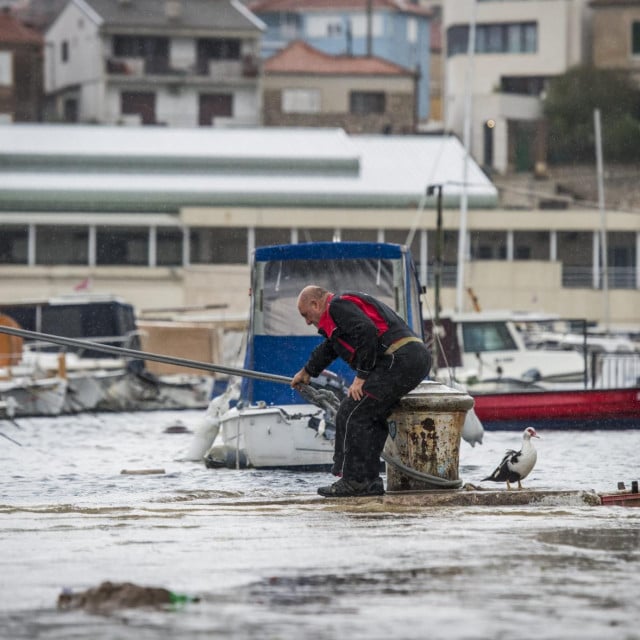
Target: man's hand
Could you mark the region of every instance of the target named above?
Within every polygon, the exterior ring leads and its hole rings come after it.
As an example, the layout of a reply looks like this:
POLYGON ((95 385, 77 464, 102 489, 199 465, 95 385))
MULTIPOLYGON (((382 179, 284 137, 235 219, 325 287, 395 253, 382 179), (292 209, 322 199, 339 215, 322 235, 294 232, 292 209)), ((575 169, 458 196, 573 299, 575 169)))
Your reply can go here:
POLYGON ((301 384, 309 384, 311 377, 309 373, 303 368, 294 375, 291 382, 291 388, 297 388, 301 384))
POLYGON ((351 385, 348 390, 348 395, 354 400, 361 400, 364 395, 363 388, 365 380, 361 378, 355 377, 351 385))

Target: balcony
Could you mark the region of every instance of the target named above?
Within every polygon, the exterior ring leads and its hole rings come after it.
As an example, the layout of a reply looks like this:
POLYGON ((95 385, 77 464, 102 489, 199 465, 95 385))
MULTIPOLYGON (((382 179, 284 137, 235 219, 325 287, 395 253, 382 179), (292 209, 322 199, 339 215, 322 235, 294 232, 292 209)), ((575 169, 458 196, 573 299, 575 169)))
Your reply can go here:
POLYGON ((256 55, 247 55, 239 59, 211 59, 201 60, 199 64, 184 68, 171 68, 165 58, 151 58, 111 57, 106 60, 106 73, 115 76, 125 76, 133 78, 141 78, 151 76, 161 76, 165 78, 206 78, 218 81, 236 80, 242 78, 257 78, 260 72, 260 62, 256 55))

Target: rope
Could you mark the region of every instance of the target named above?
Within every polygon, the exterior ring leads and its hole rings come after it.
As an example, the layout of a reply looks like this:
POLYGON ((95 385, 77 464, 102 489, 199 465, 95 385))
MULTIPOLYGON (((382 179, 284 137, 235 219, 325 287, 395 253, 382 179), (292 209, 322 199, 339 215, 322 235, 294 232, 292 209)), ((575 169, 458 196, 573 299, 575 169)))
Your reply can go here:
POLYGON ((397 459, 383 452, 381 455, 382 459, 388 464, 390 464, 406 475, 416 480, 437 486, 438 488, 445 489, 456 489, 462 487, 463 483, 462 479, 450 480, 424 473, 405 465, 397 459))

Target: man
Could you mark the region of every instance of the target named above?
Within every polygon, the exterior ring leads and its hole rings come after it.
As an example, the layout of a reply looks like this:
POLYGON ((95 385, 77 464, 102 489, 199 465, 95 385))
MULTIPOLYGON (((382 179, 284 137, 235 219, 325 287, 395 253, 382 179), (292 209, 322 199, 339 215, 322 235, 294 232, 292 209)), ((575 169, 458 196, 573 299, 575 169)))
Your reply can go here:
POLYGON ((431 366, 431 354, 424 343, 391 308, 369 295, 358 292, 333 293, 317 285, 309 285, 300 292, 297 303, 299 312, 308 324, 316 326, 325 340, 313 350, 306 364, 292 379, 291 386, 295 388, 302 383, 307 384, 339 356, 355 370, 356 374, 337 412, 333 474, 342 477, 330 486, 320 487, 317 492, 324 497, 343 497, 384 494, 383 482, 379 476, 380 458, 388 433, 387 419, 398 400, 414 388, 427 376, 431 366))

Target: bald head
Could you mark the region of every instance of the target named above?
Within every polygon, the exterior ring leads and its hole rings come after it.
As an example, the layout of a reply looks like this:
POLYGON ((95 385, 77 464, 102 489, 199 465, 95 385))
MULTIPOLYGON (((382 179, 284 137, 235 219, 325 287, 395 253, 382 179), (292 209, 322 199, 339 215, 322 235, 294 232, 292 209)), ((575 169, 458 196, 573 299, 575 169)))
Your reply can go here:
POLYGON ((312 324, 317 327, 320 319, 325 310, 327 302, 330 292, 326 289, 317 285, 307 285, 300 293, 298 297, 297 304, 298 310, 305 320, 308 325, 312 324))

